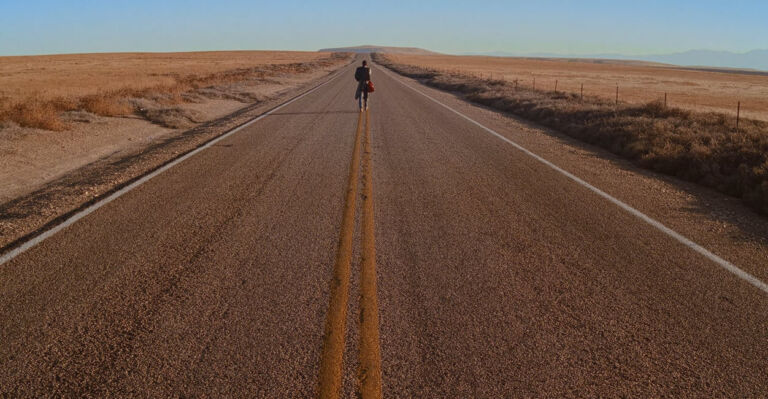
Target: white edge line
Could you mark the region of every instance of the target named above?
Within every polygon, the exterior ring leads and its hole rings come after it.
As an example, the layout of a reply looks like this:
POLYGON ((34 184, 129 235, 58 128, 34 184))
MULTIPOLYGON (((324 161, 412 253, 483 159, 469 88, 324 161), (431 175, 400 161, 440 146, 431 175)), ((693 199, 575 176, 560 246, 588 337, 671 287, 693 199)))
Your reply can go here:
POLYGON ((383 72, 403 85, 449 110, 533 158, 567 177, 577 183, 614 204, 671 237, 720 266, 724 269, 768 294, 768 284, 708 250, 684 236, 671 229, 660 222, 646 215, 638 210, 605 192, 518 144, 445 104, 396 78, 388 71, 383 72))
POLYGON ((59 224, 34 237, 8 252, 0 256, 0 266, 13 259, 33 247, 90 214, 105 205, 113 201, 189 158, 210 147, 230 136, 298 100, 299 100, 331 82, 337 79, 350 66, 345 66, 332 77, 328 80, 276 107, 241 125, 213 139, 205 144, 170 162, 106 197, 68 218, 59 224))

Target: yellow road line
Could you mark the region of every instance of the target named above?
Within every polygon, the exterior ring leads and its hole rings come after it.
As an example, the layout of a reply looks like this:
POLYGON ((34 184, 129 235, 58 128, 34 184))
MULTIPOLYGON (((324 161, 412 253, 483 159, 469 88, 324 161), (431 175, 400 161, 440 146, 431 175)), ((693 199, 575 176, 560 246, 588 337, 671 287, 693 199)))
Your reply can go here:
POLYGON ((361 234, 362 251, 360 287, 361 291, 360 308, 360 339, 359 358, 360 366, 359 375, 361 387, 361 398, 366 399, 377 399, 382 397, 382 379, 379 332, 379 322, 377 298, 376 268, 375 253, 373 184, 372 179, 372 155, 369 112, 366 110, 365 131, 365 137, 363 153, 363 182, 361 234))
POLYGON ((342 375, 343 358, 350 279, 350 266, 354 233, 355 216, 358 178, 360 161, 360 152, 363 118, 362 113, 358 120, 354 147, 349 174, 342 222, 330 290, 330 299, 325 328, 325 334, 321 357, 318 394, 318 398, 338 398, 340 394, 342 375))

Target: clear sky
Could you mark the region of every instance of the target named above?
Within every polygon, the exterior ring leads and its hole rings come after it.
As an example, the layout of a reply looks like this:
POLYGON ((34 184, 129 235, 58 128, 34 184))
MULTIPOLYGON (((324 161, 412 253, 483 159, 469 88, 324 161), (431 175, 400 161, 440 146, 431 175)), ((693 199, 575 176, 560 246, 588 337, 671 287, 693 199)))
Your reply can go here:
POLYGON ((370 1, 220 0, 216 1, 184 0, 0 0, 0 55, 119 51, 178 51, 244 49, 316 50, 320 48, 364 44, 422 47, 443 52, 503 51, 519 53, 551 52, 565 54, 619 53, 630 55, 666 53, 695 49, 727 50, 739 52, 768 47, 768 0, 672 0, 600 1, 532 0, 520 1, 386 0, 370 1))

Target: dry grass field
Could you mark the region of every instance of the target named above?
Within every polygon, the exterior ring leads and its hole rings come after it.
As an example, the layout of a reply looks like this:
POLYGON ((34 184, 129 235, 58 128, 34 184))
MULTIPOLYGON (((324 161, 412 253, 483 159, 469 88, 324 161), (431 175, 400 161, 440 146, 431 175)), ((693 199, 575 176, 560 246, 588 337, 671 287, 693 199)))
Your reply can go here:
POLYGON ((590 60, 538 59, 467 56, 388 54, 388 58, 397 63, 446 71, 456 71, 511 81, 518 79, 520 85, 531 87, 535 76, 537 89, 553 90, 557 80, 557 90, 571 93, 579 93, 583 83, 584 94, 613 100, 618 83, 620 100, 628 103, 642 104, 663 98, 666 91, 669 105, 696 111, 713 111, 736 115, 737 102, 741 102, 741 115, 748 118, 768 121, 768 74, 742 74, 730 72, 712 72, 679 68, 652 63, 590 60))
POLYGON ((169 101, 186 91, 217 84, 229 83, 255 76, 263 76, 269 72, 289 72, 305 63, 318 62, 331 57, 331 53, 309 52, 235 51, 231 52, 83 54, 60 55, 0 57, 0 122, 11 121, 25 127, 43 128, 49 130, 63 130, 68 127, 58 114, 65 111, 83 110, 104 116, 117 116, 132 113, 135 109, 126 99, 130 97, 169 96, 169 101))

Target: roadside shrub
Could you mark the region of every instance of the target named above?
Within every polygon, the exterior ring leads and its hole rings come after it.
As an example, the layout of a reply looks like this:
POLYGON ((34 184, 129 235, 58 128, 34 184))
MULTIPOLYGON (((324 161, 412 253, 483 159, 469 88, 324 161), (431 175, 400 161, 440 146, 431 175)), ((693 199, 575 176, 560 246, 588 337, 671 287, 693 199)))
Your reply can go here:
POLYGON ((59 118, 59 111, 53 103, 50 102, 33 99, 25 102, 15 104, 12 106, 1 115, 2 119, 12 121, 22 127, 35 128, 56 131, 66 130, 67 124, 59 118))
POLYGON ((113 93, 104 93, 83 97, 80 102, 81 109, 98 115, 112 117, 129 115, 129 114, 133 113, 133 107, 127 102, 125 98, 113 93))

